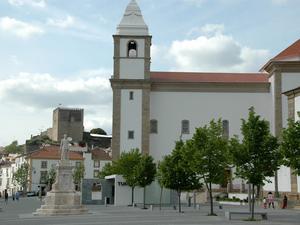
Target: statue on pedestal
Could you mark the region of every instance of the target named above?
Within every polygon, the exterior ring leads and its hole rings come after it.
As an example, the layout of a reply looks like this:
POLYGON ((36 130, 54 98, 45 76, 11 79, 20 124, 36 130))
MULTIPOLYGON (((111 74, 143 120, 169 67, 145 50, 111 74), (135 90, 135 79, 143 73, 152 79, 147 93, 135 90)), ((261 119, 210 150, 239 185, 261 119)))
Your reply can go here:
POLYGON ((69 139, 71 138, 67 138, 67 136, 68 135, 64 134, 64 138, 61 141, 60 147, 61 155, 61 161, 64 161, 69 160, 69 139))

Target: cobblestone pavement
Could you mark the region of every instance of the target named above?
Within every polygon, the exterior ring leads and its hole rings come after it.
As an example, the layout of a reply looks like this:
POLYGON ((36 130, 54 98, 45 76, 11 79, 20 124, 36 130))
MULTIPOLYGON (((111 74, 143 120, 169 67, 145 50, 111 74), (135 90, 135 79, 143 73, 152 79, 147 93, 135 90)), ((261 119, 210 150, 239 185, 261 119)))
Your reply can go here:
POLYGON ((219 216, 206 216, 209 210, 208 206, 200 206, 200 209, 195 209, 192 207, 183 207, 184 213, 179 214, 178 212, 169 208, 165 208, 161 211, 155 207, 151 210, 144 210, 139 208, 125 207, 117 207, 111 206, 107 207, 103 206, 86 206, 89 210, 90 214, 84 215, 69 216, 49 217, 38 217, 31 215, 38 207, 39 209, 41 203, 37 197, 29 197, 27 198, 21 198, 19 202, 15 201, 13 202, 10 198, 7 206, 1 198, 0 202, 0 206, 2 210, 0 213, 0 225, 15 225, 19 224, 24 225, 104 225, 120 225, 124 224, 143 225, 175 225, 179 224, 192 225, 196 224, 207 225, 213 225, 234 224, 238 225, 243 224, 255 224, 294 225, 300 225, 300 210, 263 209, 256 208, 256 211, 263 211, 268 213, 268 220, 263 220, 252 222, 243 221, 242 219, 238 218, 230 221, 225 218, 225 211, 246 211, 248 207, 236 206, 226 206, 221 209, 215 206, 215 211, 219 216))

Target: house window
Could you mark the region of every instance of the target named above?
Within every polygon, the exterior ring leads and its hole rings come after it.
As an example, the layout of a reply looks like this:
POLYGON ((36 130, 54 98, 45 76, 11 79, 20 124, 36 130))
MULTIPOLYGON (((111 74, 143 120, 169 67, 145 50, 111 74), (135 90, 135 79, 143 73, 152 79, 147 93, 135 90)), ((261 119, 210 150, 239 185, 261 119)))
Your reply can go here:
POLYGON ((100 166, 100 161, 99 160, 95 160, 94 163, 94 168, 99 168, 100 166))
POLYGON ((47 161, 41 161, 41 168, 46 169, 47 169, 47 161))
POLYGON ((131 91, 129 93, 129 100, 133 100, 134 98, 134 93, 135 92, 131 91))
POLYGON ((134 139, 134 131, 128 131, 128 139, 134 139))
POLYGON ((158 121, 154 119, 150 121, 150 133, 158 133, 157 122, 158 121))
POLYGON ((40 184, 46 184, 47 182, 47 171, 40 171, 40 184))
POLYGON ((77 161, 75 164, 76 167, 80 167, 81 163, 82 162, 77 161))
POLYGON ((182 120, 181 133, 184 134, 189 134, 190 133, 189 124, 189 120, 182 120))
POLYGON ((128 42, 128 57, 132 58, 137 57, 137 43, 134 41, 132 40, 128 42))
POLYGON ((226 140, 227 139, 229 138, 229 121, 227 120, 223 120, 222 122, 223 136, 226 140))
POLYGON ((99 176, 99 170, 94 170, 94 178, 98 178, 99 176))

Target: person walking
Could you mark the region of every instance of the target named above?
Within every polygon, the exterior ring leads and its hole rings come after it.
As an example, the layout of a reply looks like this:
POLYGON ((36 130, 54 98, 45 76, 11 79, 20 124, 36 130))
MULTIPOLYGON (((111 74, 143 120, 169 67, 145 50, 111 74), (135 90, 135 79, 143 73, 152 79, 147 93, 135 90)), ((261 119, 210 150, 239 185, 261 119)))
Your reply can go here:
POLYGON ((7 205, 8 201, 8 196, 7 189, 5 189, 4 198, 5 196, 5 202, 7 205))
POLYGON ((15 196, 17 201, 19 201, 19 192, 17 191, 15 196))
POLYGON ((272 192, 269 192, 267 197, 268 199, 268 206, 270 209, 271 204, 273 209, 275 208, 274 205, 274 198, 272 192))
POLYGON ((285 193, 283 200, 282 209, 286 209, 287 207, 287 203, 288 199, 285 193))
POLYGON ((265 210, 267 207, 267 200, 265 196, 263 199, 263 206, 265 210))

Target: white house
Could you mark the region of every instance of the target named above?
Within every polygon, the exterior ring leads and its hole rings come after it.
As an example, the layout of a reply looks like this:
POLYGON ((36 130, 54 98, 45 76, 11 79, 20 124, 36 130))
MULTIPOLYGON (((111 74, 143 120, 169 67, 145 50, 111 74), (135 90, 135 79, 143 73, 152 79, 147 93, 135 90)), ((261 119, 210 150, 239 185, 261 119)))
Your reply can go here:
MULTIPOLYGON (((282 128, 286 126, 288 115, 288 97, 282 93, 300 86, 300 39, 270 60, 263 66, 259 72, 243 73, 172 72, 158 71, 151 71, 151 36, 136 1, 132 0, 127 7, 120 23, 113 37, 114 41, 114 64, 113 75, 110 80, 113 92, 113 126, 112 149, 113 159, 117 159, 122 151, 128 151, 133 148, 139 148, 142 153, 148 153, 158 160, 171 152, 174 147, 174 142, 180 138, 185 140, 191 138, 195 128, 207 124, 210 120, 222 118, 225 131, 229 137, 240 134, 241 118, 247 118, 249 108, 254 106, 257 113, 270 122, 271 130, 274 135, 279 136, 282 128)), ((294 195, 299 195, 299 178, 291 179, 291 172, 289 168, 283 167, 278 171, 278 187, 280 192, 287 192, 294 195)), ((265 191, 275 191, 274 182, 263 187, 265 191)), ((238 188, 240 183, 234 183, 238 188)))

